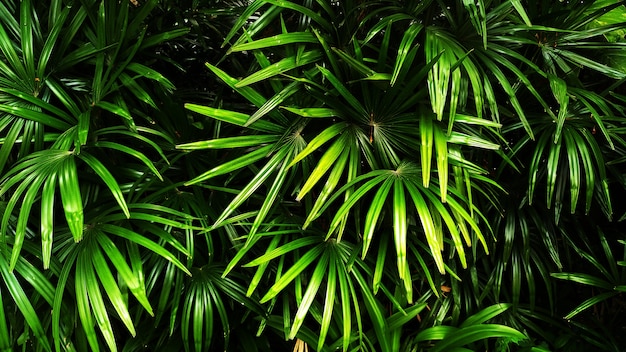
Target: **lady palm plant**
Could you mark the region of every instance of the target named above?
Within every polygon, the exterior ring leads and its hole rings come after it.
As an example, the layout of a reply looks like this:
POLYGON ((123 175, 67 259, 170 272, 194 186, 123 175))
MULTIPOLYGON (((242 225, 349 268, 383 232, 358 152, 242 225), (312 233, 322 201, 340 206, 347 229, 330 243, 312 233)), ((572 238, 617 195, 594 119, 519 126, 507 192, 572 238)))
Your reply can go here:
POLYGON ((134 316, 141 310, 154 314, 147 292, 143 260, 152 256, 167 261, 186 273, 191 273, 175 254, 189 252, 171 233, 172 228, 190 229, 191 215, 132 196, 133 192, 159 179, 166 161, 163 148, 174 141, 151 125, 151 112, 158 108, 155 92, 172 90, 173 86, 163 75, 147 66, 152 47, 168 39, 185 34, 184 29, 150 34, 142 23, 157 2, 149 2, 137 8, 128 2, 83 1, 79 3, 60 1, 41 3, 29 1, 9 1, 1 3, 0 44, 2 72, 0 76, 2 135, 0 154, 2 209, 2 305, 0 331, 3 350, 83 350, 118 349, 121 327, 131 335, 136 335, 134 316))
POLYGON ((602 309, 616 303, 624 284, 617 257, 623 232, 612 220, 626 210, 615 200, 624 194, 624 63, 622 51, 626 8, 618 1, 553 2, 549 1, 299 1, 202 2, 58 0, 46 4, 23 0, 0 3, 0 131, 0 194, 2 201, 0 272, 0 348, 30 350, 291 350, 396 351, 589 349, 619 350, 625 342, 608 336, 602 325, 622 326, 619 317, 602 309), (205 74, 198 74, 196 62, 208 58, 205 74), (579 266, 579 255, 592 266, 579 266))
POLYGON ((187 108, 224 126, 213 139, 177 145, 182 150, 228 149, 225 160, 187 182, 234 194, 210 227, 212 233, 234 224, 238 235, 235 254, 226 269, 225 278, 245 267, 257 268, 247 294, 263 289, 261 303, 270 302, 271 314, 283 315, 274 324, 288 338, 299 338, 318 348, 397 350, 400 345, 419 350, 421 338, 407 344, 402 327, 389 322, 397 314, 419 317, 421 324, 460 324, 460 318, 496 302, 513 302, 521 317, 509 316, 506 324, 527 330, 543 312, 538 305, 555 315, 555 283, 550 274, 566 267, 561 256, 564 216, 563 205, 574 215, 591 212, 597 203, 607 218, 612 218, 611 188, 623 193, 623 183, 611 185, 604 161, 613 154, 620 130, 621 102, 615 92, 624 76, 619 37, 623 7, 619 2, 586 2, 582 4, 534 2, 397 2, 253 1, 224 40, 231 53, 251 59, 249 72, 232 75, 211 63, 207 65, 215 75, 249 102, 250 106, 214 107, 187 104, 187 108), (421 302, 434 307, 425 318, 419 314, 421 302), (343 245, 345 262, 333 260, 343 245), (359 296, 368 315, 360 314, 359 296), (539 190, 546 191, 542 201, 537 198, 539 190), (289 231, 285 227, 285 215, 289 215, 289 231), (344 329, 333 333, 335 323, 344 329))

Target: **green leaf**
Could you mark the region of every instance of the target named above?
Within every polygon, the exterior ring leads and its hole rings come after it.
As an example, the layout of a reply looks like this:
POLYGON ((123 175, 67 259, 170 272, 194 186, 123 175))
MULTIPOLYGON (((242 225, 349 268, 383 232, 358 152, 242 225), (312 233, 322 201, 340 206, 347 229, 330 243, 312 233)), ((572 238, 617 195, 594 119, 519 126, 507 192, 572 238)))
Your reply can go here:
POLYGON ((323 74, 338 92, 358 114, 361 114, 357 118, 361 117, 364 120, 369 118, 369 114, 364 107, 354 95, 345 86, 340 79, 335 76, 331 71, 323 67, 318 66, 318 70, 323 74))
POLYGON ((280 136, 274 135, 252 135, 250 136, 243 136, 220 138, 205 141, 201 141, 182 144, 176 146, 177 149, 188 150, 219 149, 225 149, 249 147, 259 145, 275 142, 279 140, 280 136))
POLYGON ((2 297, 2 293, 0 290, 0 351, 4 352, 8 352, 12 351, 11 340, 9 334, 9 332, 6 321, 6 316, 4 310, 5 304, 2 297))
POLYGON ((238 88, 244 87, 273 77, 277 75, 308 64, 315 62, 323 56, 318 50, 306 52, 298 57, 292 56, 281 60, 271 65, 252 74, 238 82, 235 86, 238 88))
POLYGON ((507 326, 492 324, 481 324, 467 327, 460 329, 436 344, 430 351, 435 352, 444 351, 448 351, 454 348, 465 346, 474 342, 484 340, 490 338, 507 338, 519 341, 527 339, 527 338, 524 334, 513 328, 507 326))
POLYGON ((65 131, 71 127, 69 124, 50 115, 42 112, 37 111, 27 108, 15 106, 11 106, 4 104, 0 104, 0 112, 11 114, 29 120, 40 123, 58 130, 65 131))
POLYGON ((546 167, 547 169, 547 181, 548 187, 546 195, 546 204, 550 207, 552 203, 553 196, 554 190, 556 183, 557 175, 559 170, 558 166, 560 159, 560 152, 562 145, 562 140, 564 139, 560 139, 554 143, 550 145, 550 148, 546 167))
POLYGON ((599 62, 593 60, 581 55, 568 50, 552 49, 558 54, 568 59, 573 63, 577 65, 581 65, 596 71, 605 75, 611 78, 618 79, 622 79, 626 77, 626 73, 608 66, 599 62))
POLYGON ((186 182, 185 185, 187 186, 199 183, 207 180, 213 177, 225 174, 240 169, 268 156, 269 154, 275 147, 274 145, 267 145, 227 162, 217 166, 186 182))
MULTIPOLYGON (((378 74, 367 66, 361 61, 356 59, 349 54, 342 50, 337 49, 334 46, 331 50, 338 55, 340 59, 344 61, 348 64, 367 79, 374 77, 379 77, 386 74, 378 74)), ((354 41, 354 45, 357 45, 357 41, 354 41)))
POLYGON ((327 31, 329 31, 334 27, 327 20, 316 12, 306 7, 289 1, 281 0, 263 0, 263 2, 267 3, 292 10, 300 13, 306 16, 314 21, 315 23, 323 28, 327 31))
MULTIPOLYGON (((27 324, 33 332, 38 341, 44 350, 48 351, 52 351, 48 342, 42 323, 39 318, 20 282, 13 272, 9 268, 8 263, 3 255, 0 255, 0 275, 2 276, 3 282, 15 305, 24 318, 27 324)), ((3 317, 1 325, 5 322, 4 317, 3 317)))
POLYGON ((569 97, 567 93, 567 85, 565 81, 551 74, 548 74, 551 89, 556 100, 560 107, 559 109, 556 130, 554 136, 554 143, 556 144, 560 138, 562 129, 568 112, 568 107, 569 97))
POLYGON ((384 315, 379 302, 374 296, 372 292, 370 291, 366 281, 363 277, 357 270, 353 270, 352 273, 358 283, 363 298, 363 302, 365 306, 371 322, 374 326, 374 330, 379 341, 382 351, 391 351, 390 341, 388 339, 388 331, 387 321, 384 315))
MULTIPOLYGON (((342 329, 342 342, 343 350, 346 351, 350 343, 350 337, 353 329, 352 322, 352 316, 350 300, 351 293, 354 293, 353 285, 349 279, 346 270, 345 265, 337 265, 337 276, 339 283, 339 288, 340 304, 342 315, 342 320, 343 324, 342 329)), ((359 319, 359 314, 357 311, 357 320, 359 319)), ((354 305, 358 309, 358 303, 354 305)), ((359 325, 360 327, 360 320, 359 325)))
MULTIPOLYGON (((152 309, 146 295, 145 288, 140 282, 126 262, 124 256, 110 238, 101 232, 95 234, 99 245, 106 254, 109 260, 117 270, 117 275, 124 281, 125 286, 129 288, 131 292, 152 316, 152 309)), ((104 263, 104 258, 99 250, 94 250, 93 256, 94 266, 96 266, 96 260, 100 263, 104 263)), ((99 276, 100 275, 107 277, 108 266, 100 271, 96 270, 99 276)), ((117 293, 113 292, 111 293, 115 295, 117 293)))
POLYGON ((390 330, 394 330, 402 328, 402 326, 415 319, 418 314, 425 308, 427 308, 427 303, 418 303, 413 305, 407 309, 403 312, 397 312, 392 315, 387 319, 387 323, 390 330))
POLYGON ((391 78, 390 83, 391 86, 394 86, 403 67, 408 53, 413 45, 414 40, 420 32, 424 27, 421 23, 416 22, 406 29, 405 29, 403 37, 398 49, 397 58, 391 78))
POLYGON ((433 150, 434 137, 433 130, 434 128, 432 118, 429 113, 423 112, 420 118, 420 122, 419 127, 420 127, 421 145, 420 150, 423 186, 428 187, 430 183, 431 166, 433 150))
POLYGON ((484 139, 478 136, 469 135, 467 134, 453 131, 448 138, 448 143, 453 144, 465 145, 477 148, 492 150, 498 150, 500 147, 500 145, 484 139))
POLYGON ((396 249, 397 264, 399 276, 406 282, 410 281, 410 277, 405 276, 408 264, 407 261, 407 254, 406 250, 407 246, 407 207, 405 199, 405 193, 404 182, 400 179, 395 179, 393 185, 393 218, 394 242, 396 249))
POLYGON ((271 286, 267 293, 260 299, 259 303, 263 304, 277 296, 281 291, 306 269, 324 252, 324 248, 321 244, 308 251, 303 255, 298 258, 296 262, 277 280, 275 284, 271 286))
POLYGON ((57 180, 57 174, 52 174, 46 180, 44 184, 41 199, 41 239, 43 263, 44 269, 48 269, 50 265, 53 240, 55 197, 55 191, 57 180))
POLYGON ((580 156, 581 160, 582 158, 585 177, 585 214, 588 214, 591 207, 591 202, 593 198, 593 191, 595 186, 596 178, 596 172, 593 163, 592 159, 591 154, 584 141, 582 137, 577 133, 571 133, 572 145, 577 146, 580 156))
POLYGON ((328 141, 344 131, 347 128, 348 124, 344 122, 340 122, 332 125, 316 135, 307 145, 300 153, 295 156, 288 166, 291 167, 300 161, 313 152, 317 150, 324 144, 328 141))
POLYGON ((62 118, 65 122, 70 123, 76 121, 70 115, 56 106, 34 96, 15 89, 0 87, 0 92, 6 93, 39 107, 41 109, 49 112, 55 116, 62 118))
POLYGON ((153 69, 141 64, 137 62, 130 62, 126 67, 127 70, 134 72, 141 76, 155 81, 161 84, 165 88, 170 90, 175 88, 172 82, 160 73, 153 69))
POLYGON ((448 190, 448 168, 449 164, 448 159, 448 151, 447 142, 448 138, 439 126, 434 127, 434 142, 435 150, 437 154, 437 169, 438 173, 440 190, 441 200, 444 204, 446 202, 448 190))
POLYGON ((235 45, 228 50, 231 52, 236 52, 250 50, 261 49, 265 48, 296 43, 318 43, 316 36, 310 32, 294 32, 288 33, 280 34, 246 43, 239 44, 235 45))
POLYGON ((599 294, 589 298, 584 301, 565 316, 564 315, 564 319, 571 319, 583 311, 610 298, 617 296, 620 293, 616 292, 605 292, 600 294, 599 294))
POLYGON ((387 178, 378 189, 372 200, 371 205, 365 218, 363 237, 363 243, 361 257, 365 258, 371 243, 377 225, 380 220, 380 214, 387 200, 389 193, 394 182, 393 178, 387 178))
POLYGON ((122 106, 108 102, 104 101, 98 101, 95 106, 99 107, 103 109, 121 117, 128 121, 133 121, 133 118, 130 113, 128 109, 124 106, 122 106))
POLYGON ((273 133, 282 133, 282 127, 266 121, 259 120, 252 124, 246 126, 251 116, 241 113, 222 109, 218 109, 200 105, 187 103, 184 108, 206 116, 222 121, 244 127, 244 126, 264 132, 273 133))
POLYGON ((532 26, 531 20, 530 19, 524 8, 524 5, 522 4, 520 0, 511 0, 511 4, 515 9, 518 13, 524 22, 527 26, 532 26))
MULTIPOLYGON (((26 192, 23 200, 15 231, 15 236, 14 243, 10 260, 10 268, 13 269, 20 257, 20 253, 27 228, 27 224, 32 206, 35 202, 35 199, 44 181, 44 176, 40 174, 30 183, 27 182, 21 185, 28 184, 29 188, 26 192)), ((17 195, 22 192, 16 192, 17 195)))
POLYGON ((307 217, 302 226, 302 229, 306 229, 311 223, 314 220, 319 216, 320 211, 324 206, 339 182, 349 158, 350 151, 348 151, 343 153, 335 160, 333 168, 330 172, 329 176, 317 198, 313 207, 309 212, 307 217))
POLYGON ((137 244, 151 251, 167 260, 178 267, 181 270, 188 275, 192 275, 189 271, 179 260, 175 255, 160 245, 133 231, 111 224, 102 224, 101 229, 102 231, 124 238, 137 244))
POLYGON ((296 93, 300 91, 301 86, 300 82, 295 81, 286 86, 286 87, 277 93, 271 98, 266 101, 249 119, 243 127, 246 127, 253 123, 267 114, 271 113, 280 104, 289 97, 296 93))
MULTIPOLYGON (((11 68, 5 72, 15 73, 11 75, 19 80, 17 80, 18 83, 20 78, 26 82, 30 82, 29 78, 35 78, 27 74, 27 70, 25 66, 20 58, 17 53, 14 46, 14 42, 9 36, 5 29, 4 24, 0 28, 0 48, 7 63, 11 68)), ((11 19, 14 17, 10 15, 6 17, 11 19)), ((31 53, 32 56, 32 50, 31 53)))
POLYGON ((311 305, 316 297, 318 291, 323 279, 326 275, 326 270, 328 266, 329 257, 329 253, 324 253, 318 261, 314 271, 309 279, 308 285, 297 311, 293 322, 289 336, 289 339, 293 339, 302 325, 311 305))
POLYGON ((423 330, 416 336, 415 340, 419 342, 420 341, 427 341, 442 340, 449 336, 454 335, 459 329, 455 327, 450 326, 440 325, 441 326, 436 326, 428 328, 423 330))
MULTIPOLYGON (((163 181, 163 178, 158 170, 149 158, 142 153, 135 149, 118 143, 106 141, 98 141, 94 145, 102 148, 106 148, 119 151, 129 155, 143 162, 148 168, 151 171, 159 178, 159 180, 163 181)), ((94 171, 98 172, 95 168, 94 171)), ((104 178, 102 179, 106 182, 104 178)), ((116 198, 119 202, 120 200, 116 198)), ((102 172, 102 169, 99 170, 102 172)), ((101 177, 103 176, 99 174, 101 177)))
POLYGON ((576 207, 580 191, 580 187, 581 169, 579 155, 574 139, 570 134, 569 131, 565 131, 564 136, 566 144, 566 152, 568 159, 569 165, 570 187, 571 201, 570 199, 571 207, 571 213, 574 214, 576 210, 576 207))
MULTIPOLYGON (((275 209, 275 201, 279 198, 279 194, 287 177, 287 163, 286 161, 281 164, 279 169, 277 170, 277 174, 273 182, 268 191, 256 217, 249 231, 247 242, 251 241, 255 236, 257 232, 262 225, 267 215, 275 209)), ((276 155, 281 155, 284 157, 290 154, 288 151, 281 151, 276 155)), ((243 194, 246 190, 245 188, 242 192, 243 194)))
MULTIPOLYGON (((266 270, 269 265, 269 260, 259 264, 257 269, 248 286, 248 289, 245 295, 246 297, 250 297, 256 289, 261 281, 266 270)), ((238 252, 228 265, 222 274, 222 278, 226 277, 226 276, 230 271, 234 267, 232 263, 237 261, 244 256, 239 254, 241 252, 247 253, 247 248, 238 252)), ((266 253, 274 251, 278 245, 282 237, 278 234, 273 236, 273 237, 270 243, 266 248, 266 253)), ((257 237, 249 243, 247 247, 251 247, 261 238, 257 237)), ((246 264, 251 266, 251 263, 246 264)))
POLYGON ((127 89, 139 100, 147 104, 155 109, 160 109, 156 103, 153 99, 153 96, 149 93, 138 83, 136 79, 125 73, 120 73, 119 78, 123 86, 127 89))
POLYGON ((78 180, 78 175, 74 158, 70 157, 63 162, 58 179, 62 202, 65 216, 75 242, 79 242, 83 236, 83 227, 84 223, 83 206, 80 188, 78 180))
POLYGON ((330 250, 329 257, 329 266, 327 276, 327 288, 323 306, 324 306, 319 337, 317 347, 318 352, 323 348, 332 319, 333 309, 335 305, 335 299, 337 287, 337 266, 342 264, 338 260, 334 250, 330 250))
POLYGON ((86 153, 82 153, 77 157, 85 162, 105 183, 113 195, 122 210, 127 218, 130 217, 130 213, 122 192, 119 185, 112 174, 110 172, 98 159, 91 155, 86 153))
POLYGON ((339 116, 340 112, 334 109, 328 108, 300 108, 286 107, 282 107, 282 108, 291 112, 299 116, 307 118, 325 118, 330 117, 339 116))
MULTIPOLYGON (((286 159, 289 150, 285 149, 281 149, 278 153, 276 153, 254 177, 224 209, 221 214, 212 226, 214 228, 219 226, 224 221, 258 189, 281 165, 285 165, 287 160, 286 159)), ((284 177, 284 170, 278 174, 284 177)))
POLYGON ((271 260, 282 256, 287 253, 294 251, 294 250, 320 242, 320 238, 317 238, 313 236, 308 236, 293 240, 282 246, 275 249, 269 250, 263 255, 248 263, 243 267, 248 267, 257 266, 265 264, 271 260))
MULTIPOLYGON (((336 212, 327 233, 328 238, 339 226, 344 216, 349 213, 350 210, 363 196, 377 185, 389 178, 388 171, 384 169, 385 173, 381 174, 376 174, 372 172, 362 176, 372 176, 374 177, 361 186, 352 193, 350 195, 336 212)), ((346 185, 335 194, 341 193, 347 185, 346 185)), ((357 179, 353 180, 356 184, 357 179)))
MULTIPOLYGON (((349 139, 344 135, 342 135, 334 142, 320 158, 314 170, 310 174, 308 178, 300 190, 295 201, 299 201, 320 181, 322 177, 329 169, 335 165, 340 155, 345 153, 345 148, 349 139)), ((293 164, 293 162, 289 165, 293 164)))
POLYGON ((605 289, 612 290, 614 286, 609 282, 589 274, 579 273, 551 273, 551 276, 558 279, 567 280, 578 283, 605 289))
POLYGON ((468 327, 474 325, 482 324, 495 317, 499 315, 510 308, 511 308, 512 304, 496 304, 489 307, 485 308, 469 317, 458 327, 463 328, 468 327))
POLYGON ((124 298, 113 275, 110 270, 100 250, 97 249, 91 252, 93 266, 112 305, 120 318, 133 337, 136 335, 135 329, 124 298))

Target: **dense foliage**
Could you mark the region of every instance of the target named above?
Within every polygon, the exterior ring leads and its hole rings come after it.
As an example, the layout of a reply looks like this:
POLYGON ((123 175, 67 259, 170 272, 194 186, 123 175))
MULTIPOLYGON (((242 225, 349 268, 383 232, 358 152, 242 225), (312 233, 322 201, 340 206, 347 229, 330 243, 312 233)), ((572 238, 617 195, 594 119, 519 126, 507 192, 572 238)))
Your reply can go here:
POLYGON ((449 351, 453 350, 542 351, 623 350, 626 346, 623 294, 626 290, 626 240, 622 222, 626 217, 626 110, 626 6, 619 1, 422 0, 181 1, 5 0, 0 7, 0 351, 178 351, 230 350, 235 351, 449 351))

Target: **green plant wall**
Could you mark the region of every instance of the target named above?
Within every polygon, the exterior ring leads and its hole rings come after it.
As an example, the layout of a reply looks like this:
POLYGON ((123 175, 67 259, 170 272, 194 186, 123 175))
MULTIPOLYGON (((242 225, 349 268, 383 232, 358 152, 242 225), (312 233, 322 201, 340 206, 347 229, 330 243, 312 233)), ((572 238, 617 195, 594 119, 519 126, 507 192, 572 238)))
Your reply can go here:
POLYGON ((624 34, 626 9, 621 1, 367 1, 363 0, 147 1, 52 0, 48 3, 25 0, 0 3, 0 350, 5 351, 336 351, 619 351, 626 347, 623 293, 626 289, 624 235, 626 154, 624 34))

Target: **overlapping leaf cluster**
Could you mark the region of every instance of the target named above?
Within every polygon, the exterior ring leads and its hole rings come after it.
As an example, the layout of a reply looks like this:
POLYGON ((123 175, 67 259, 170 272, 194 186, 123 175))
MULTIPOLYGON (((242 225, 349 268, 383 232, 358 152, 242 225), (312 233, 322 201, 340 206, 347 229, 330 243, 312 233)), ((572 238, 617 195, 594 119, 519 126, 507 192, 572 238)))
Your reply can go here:
POLYGON ((611 192, 624 192, 621 175, 612 182, 606 166, 619 161, 623 107, 619 92, 625 73, 621 64, 623 43, 615 38, 623 23, 624 8, 620 2, 585 2, 581 4, 507 1, 397 2, 253 1, 223 41, 232 56, 252 60, 247 71, 232 74, 211 62, 206 65, 217 77, 251 104, 246 108, 225 105, 219 108, 190 104, 186 108, 225 124, 218 138, 177 145, 182 150, 226 149, 230 155, 221 163, 188 182, 216 186, 223 178, 235 195, 212 225, 212 232, 236 221, 241 230, 240 247, 226 270, 227 275, 242 264, 258 268, 248 293, 267 287, 263 297, 284 320, 285 337, 294 338, 309 318, 319 323, 320 335, 306 336, 308 344, 322 350, 332 335, 345 348, 395 350, 421 344, 399 331, 390 333, 388 313, 380 310, 388 301, 392 314, 422 302, 436 303, 438 315, 425 324, 441 324, 448 316, 453 321, 492 302, 513 302, 520 316, 508 321, 513 327, 530 327, 546 341, 552 341, 534 321, 556 313, 554 272, 564 269, 561 239, 580 223, 560 212, 564 206, 572 215, 590 214, 583 222, 599 221, 609 224, 614 212, 611 192), (351 303, 336 298, 340 277, 361 292, 370 323, 364 324, 358 311, 362 309, 357 296, 351 303), (348 273, 328 269, 337 245, 349 247, 348 273), (295 228, 281 237, 266 236, 285 227, 285 215, 295 228), (356 315, 359 339, 348 329, 356 315), (296 301, 276 306, 288 292, 296 301), (330 302, 341 305, 342 311, 332 312, 330 302), (335 321, 344 328, 332 333, 335 321), (358 275, 358 267, 368 268, 358 275))
POLYGON ((624 290, 623 204, 626 154, 624 103, 626 6, 621 1, 397 1, 331 0, 177 1, 18 0, 0 3, 0 277, 0 350, 82 351, 87 350, 332 350, 354 351, 543 350, 619 350, 624 346, 621 295, 624 290))

